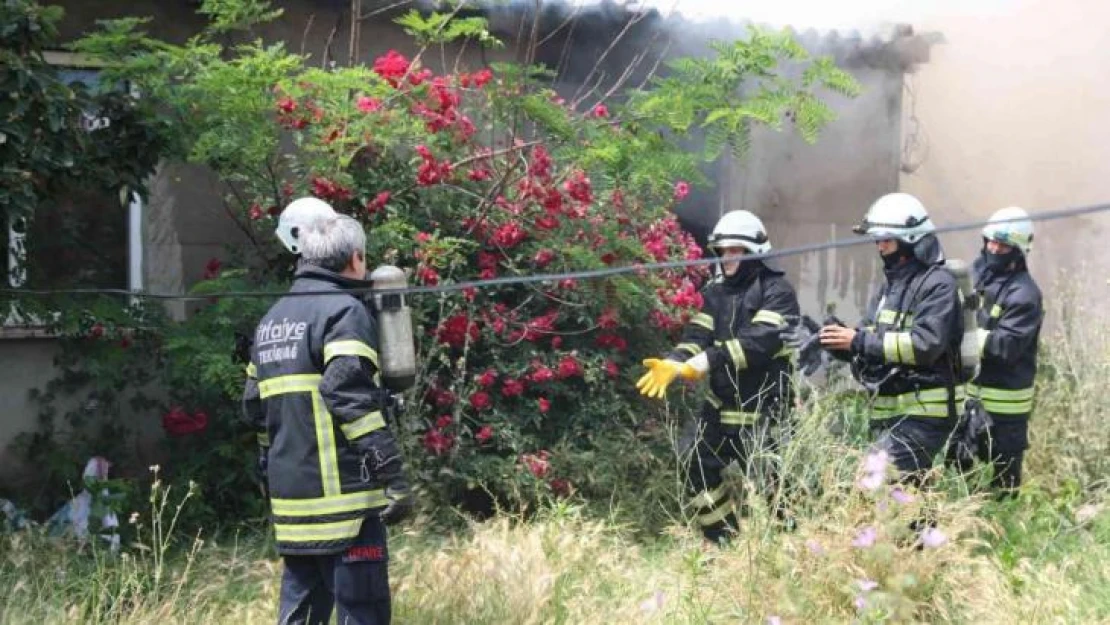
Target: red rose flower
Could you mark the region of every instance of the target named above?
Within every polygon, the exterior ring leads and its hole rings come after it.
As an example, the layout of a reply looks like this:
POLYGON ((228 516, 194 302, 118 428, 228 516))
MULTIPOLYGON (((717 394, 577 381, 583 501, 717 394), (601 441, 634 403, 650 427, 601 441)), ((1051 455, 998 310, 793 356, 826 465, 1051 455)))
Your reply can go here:
POLYGON ((525 389, 524 384, 519 380, 511 378, 505 381, 504 381, 501 392, 504 397, 514 397, 522 395, 525 389))
POLYGON ((674 201, 679 202, 687 197, 690 191, 690 187, 688 183, 684 181, 679 181, 674 186, 674 201))
POLYGON ((598 327, 604 329, 615 329, 618 325, 618 319, 617 321, 618 314, 617 310, 613 308, 606 308, 598 318, 598 327))
POLYGON ((417 270, 417 279, 425 285, 433 286, 439 283, 440 278, 437 271, 433 268, 424 265, 420 265, 417 270))
POLYGON ((530 377, 533 383, 542 383, 549 382, 555 379, 555 373, 547 366, 541 364, 536 366, 530 377))
POLYGON ((488 441, 493 435, 493 428, 489 425, 482 425, 474 435, 475 440, 480 443, 484 443, 488 441))
POLYGON ((358 110, 364 113, 370 113, 378 111, 381 107, 381 102, 375 98, 364 96, 358 98, 357 105, 358 110))
POLYGON ((487 409, 493 405, 489 394, 484 391, 478 391, 470 396, 470 405, 476 410, 481 411, 487 409))
POLYGON ((604 333, 597 336, 594 343, 600 348, 608 348, 615 349, 619 351, 623 351, 627 349, 627 340, 620 336, 612 333, 604 333))
POLYGON ((549 412, 551 405, 550 400, 541 397, 537 400, 538 404, 538 409, 541 414, 545 414, 549 412))
POLYGON ((498 375, 496 371, 492 369, 489 369, 479 376, 477 380, 478 385, 483 388, 487 388, 491 386, 496 382, 498 375))
POLYGON ((453 419, 451 415, 442 415, 438 417, 435 424, 438 429, 443 429, 449 427, 453 423, 453 419))
POLYGON ((592 202, 592 188, 590 178, 582 171, 577 171, 564 183, 564 187, 570 197, 576 201, 587 204, 592 202))
POLYGON ((208 280, 218 278, 222 263, 218 258, 211 258, 207 263, 205 267, 204 279, 208 280))
POLYGON ((527 237, 527 233, 525 229, 521 227, 519 223, 510 221, 497 228, 492 235, 490 240, 495 245, 507 249, 513 248, 523 242, 527 237))
POLYGON ((377 194, 374 199, 369 202, 366 207, 369 214, 374 214, 382 210, 390 200, 392 194, 388 191, 384 191, 377 194))
POLYGON ((455 348, 462 348, 469 337, 471 344, 479 339, 479 331, 478 324, 463 314, 457 314, 446 320, 437 331, 437 337, 440 342, 455 348))
POLYGON ((453 447, 454 441, 454 437, 433 429, 427 431, 423 437, 422 442, 426 450, 433 455, 440 456, 446 454, 453 447))
POLYGON ((184 409, 179 406, 175 406, 162 417, 162 424, 165 431, 171 436, 178 437, 202 431, 207 428, 208 420, 208 415, 201 410, 190 416, 184 409))
POLYGON ((493 79, 493 72, 488 68, 484 68, 471 76, 474 85, 480 88, 484 86, 493 79))
POLYGON ((607 360, 604 364, 604 369, 607 374, 610 378, 615 378, 619 376, 620 372, 619 366, 615 362, 611 360, 607 360))
POLYGON ((373 71, 383 78, 393 87, 397 87, 401 78, 408 72, 410 63, 408 59, 396 51, 391 49, 384 55, 374 60, 373 67, 373 71))
POLYGON ((542 268, 547 266, 555 258, 555 254, 552 250, 546 249, 542 249, 534 255, 533 262, 536 264, 537 268, 542 268))
POLYGON ((582 375, 582 367, 573 355, 568 355, 561 360, 558 366, 556 375, 560 379, 566 379, 568 378, 582 375))
POLYGON ((559 497, 568 497, 572 492, 572 485, 568 480, 561 478, 555 478, 550 480, 549 484, 554 494, 559 497))
POLYGON ((542 479, 550 472, 549 454, 546 450, 542 450, 535 454, 524 454, 521 459, 525 467, 537 478, 542 479))

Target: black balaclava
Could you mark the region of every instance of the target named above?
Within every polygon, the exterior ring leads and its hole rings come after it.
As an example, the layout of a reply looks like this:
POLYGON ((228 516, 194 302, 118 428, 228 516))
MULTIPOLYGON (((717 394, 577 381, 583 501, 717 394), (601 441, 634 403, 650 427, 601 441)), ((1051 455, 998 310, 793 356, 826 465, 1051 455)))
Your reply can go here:
POLYGON ((744 259, 740 264, 736 272, 730 276, 724 274, 724 270, 722 265, 722 275, 724 275, 724 283, 731 286, 740 285, 746 283, 761 269, 762 261, 758 259, 744 259))
POLYGON ((897 240, 898 248, 893 252, 886 255, 880 255, 885 269, 891 269, 899 265, 904 261, 914 257, 914 245, 907 243, 900 239, 897 240))
POLYGON ((1021 267, 1024 261, 1024 256, 1019 247, 1012 246, 1010 251, 1004 254, 994 254, 988 251, 987 246, 987 239, 984 239, 984 244, 981 252, 981 256, 986 270, 996 274, 1002 273, 1010 270, 1011 265, 1015 268, 1021 267))

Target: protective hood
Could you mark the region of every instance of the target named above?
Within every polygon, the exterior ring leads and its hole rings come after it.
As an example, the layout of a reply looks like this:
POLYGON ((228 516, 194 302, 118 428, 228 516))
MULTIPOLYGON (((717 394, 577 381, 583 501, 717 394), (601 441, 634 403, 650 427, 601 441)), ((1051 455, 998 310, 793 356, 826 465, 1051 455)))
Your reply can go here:
POLYGON ((975 264, 985 273, 1001 274, 1013 271, 1020 271, 1026 269, 1025 258, 1021 250, 1015 247, 1005 254, 992 254, 984 246, 975 264))
POLYGON ((926 235, 919 241, 913 245, 913 257, 922 263, 928 266, 944 264, 945 260, 944 252, 939 240, 936 235, 931 233, 926 235))

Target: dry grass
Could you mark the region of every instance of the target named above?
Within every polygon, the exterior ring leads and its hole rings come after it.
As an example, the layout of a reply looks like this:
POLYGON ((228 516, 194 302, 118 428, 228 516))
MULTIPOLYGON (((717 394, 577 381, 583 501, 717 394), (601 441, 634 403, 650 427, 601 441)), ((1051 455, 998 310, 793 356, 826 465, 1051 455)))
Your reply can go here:
MULTIPOLYGON (((1110 623, 1110 499, 1105 488, 1110 456, 1105 388, 1110 342, 1099 333, 1078 343, 1061 336, 1046 340, 1054 365, 1041 381, 1026 491, 1018 501, 997 503, 975 494, 964 479, 938 469, 935 489, 906 498, 886 487, 870 492, 858 486, 861 449, 829 431, 830 408, 815 400, 794 440, 779 460, 802 490, 797 531, 780 532, 763 507, 755 504, 739 538, 726 549, 708 548, 682 521, 647 541, 629 527, 568 502, 556 502, 527 521, 505 516, 448 533, 425 518, 393 537, 391 569, 396 623, 857 623, 1110 623), (918 549, 909 522, 924 515, 935 520, 945 539, 939 546, 918 549)), ((172 526, 145 533, 148 545, 117 557, 86 551, 28 532, 0 537, 0 623, 268 623, 274 620, 281 565, 264 539, 194 541, 191 548, 167 548, 172 526)), ((173 516, 168 493, 155 493, 147 522, 173 516)))

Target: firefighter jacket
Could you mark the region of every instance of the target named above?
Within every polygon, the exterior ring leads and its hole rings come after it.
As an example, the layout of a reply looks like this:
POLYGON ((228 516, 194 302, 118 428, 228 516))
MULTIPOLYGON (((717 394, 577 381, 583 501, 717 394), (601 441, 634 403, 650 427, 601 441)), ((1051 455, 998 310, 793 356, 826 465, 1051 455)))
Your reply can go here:
POLYGON ((960 296, 955 276, 944 267, 938 243, 932 242, 937 248, 930 263, 915 255, 884 267, 886 281, 872 300, 850 348, 854 372, 859 380, 875 392, 870 418, 878 420, 901 416, 930 417, 956 417, 956 404, 962 405, 965 395, 960 359, 963 322, 960 296))
POLYGON ((774 415, 789 403, 792 370, 791 351, 784 347, 780 334, 787 325, 786 317, 799 315, 799 306, 794 289, 780 271, 758 261, 748 261, 742 264, 737 274, 730 277, 719 276, 702 291, 703 305, 685 327, 680 342, 666 358, 682 362, 705 351, 709 362, 709 385, 707 418, 717 417, 723 425, 753 425, 763 416, 774 415))
POLYGON ((387 504, 376 469, 391 458, 399 467, 400 457, 383 415, 385 393, 379 386, 377 329, 362 303, 343 289, 364 284, 319 268, 303 264, 297 271, 291 294, 307 291, 335 291, 335 295, 286 296, 276 303, 259 323, 251 350, 243 403, 245 418, 259 431, 259 442, 268 450, 267 481, 278 550, 283 554, 330 554, 344 550, 359 533, 363 519, 387 504))
POLYGON ((1025 267, 1023 259, 1018 261, 1018 266, 1010 270, 994 271, 986 268, 984 258, 976 260, 974 267, 979 305, 976 316, 980 342, 980 368, 974 383, 968 385, 968 395, 979 398, 988 412, 999 415, 1027 415, 1032 412, 1039 336, 1043 318, 1042 297, 1041 291, 1025 267))

